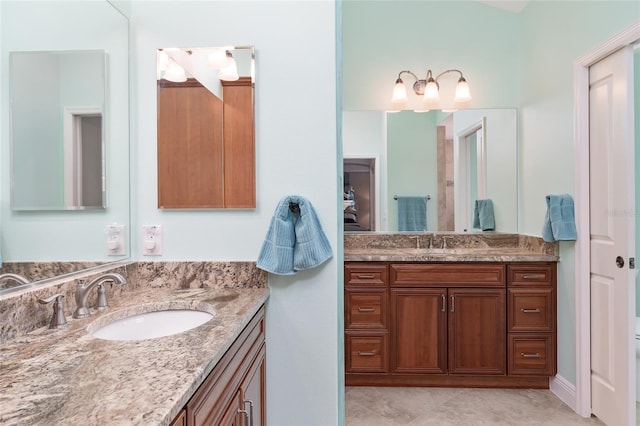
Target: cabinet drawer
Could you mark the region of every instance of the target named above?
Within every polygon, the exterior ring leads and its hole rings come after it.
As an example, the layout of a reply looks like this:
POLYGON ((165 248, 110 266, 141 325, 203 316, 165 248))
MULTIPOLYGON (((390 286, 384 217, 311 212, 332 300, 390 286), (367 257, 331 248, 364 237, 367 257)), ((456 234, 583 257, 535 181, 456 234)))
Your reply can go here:
POLYGON ((508 375, 549 376, 553 376, 556 372, 556 366, 554 340, 552 334, 518 334, 514 333, 509 335, 508 368, 508 375))
POLYGON ((479 264, 392 264, 390 267, 390 283, 392 286, 413 287, 430 287, 434 286, 439 287, 505 287, 505 265, 479 264))
POLYGON ((382 289, 378 290, 374 289, 362 290, 350 290, 345 292, 345 328, 350 329, 387 329, 387 308, 388 304, 387 289, 382 289))
POLYGON ((382 286, 387 286, 388 282, 388 270, 387 265, 374 264, 370 263, 349 263, 345 265, 344 277, 346 286, 365 286, 369 287, 382 286))
POLYGON ((553 289, 509 289, 508 294, 508 317, 509 331, 553 332, 555 328, 555 313, 553 293, 553 289))
POLYGON ((533 264, 511 265, 507 266, 508 286, 544 286, 551 287, 555 281, 555 264, 547 263, 542 263, 540 264, 533 264))
POLYGON ((346 373, 386 373, 388 370, 388 351, 387 334, 357 334, 347 333, 345 345, 346 353, 346 373))

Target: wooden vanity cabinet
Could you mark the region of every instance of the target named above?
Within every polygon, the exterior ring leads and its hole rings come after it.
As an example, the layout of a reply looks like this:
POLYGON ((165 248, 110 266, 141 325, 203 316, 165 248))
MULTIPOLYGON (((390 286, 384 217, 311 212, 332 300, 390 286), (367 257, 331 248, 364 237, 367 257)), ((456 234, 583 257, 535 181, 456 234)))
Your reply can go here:
POLYGON ((388 325, 389 321, 388 306, 388 265, 372 263, 345 264, 345 364, 345 368, 348 373, 373 374, 387 373, 389 366, 389 337, 388 325))
POLYGON ((390 264, 392 342, 391 373, 418 373, 460 375, 506 375, 505 351, 506 347, 505 288, 504 265, 451 264, 390 264))
POLYGON ((554 376, 557 370, 556 349, 557 344, 556 323, 556 265, 552 263, 530 263, 507 265, 508 287, 508 374, 514 376, 542 375, 547 376, 554 376))
POLYGON ((171 424, 188 426, 211 425, 262 426, 266 424, 265 363, 266 348, 265 343, 265 310, 264 305, 232 345, 171 424))
POLYGON ((346 262, 345 267, 345 333, 346 385, 525 387, 548 388, 548 378, 556 373, 556 318, 555 262, 507 263, 420 263, 346 262))

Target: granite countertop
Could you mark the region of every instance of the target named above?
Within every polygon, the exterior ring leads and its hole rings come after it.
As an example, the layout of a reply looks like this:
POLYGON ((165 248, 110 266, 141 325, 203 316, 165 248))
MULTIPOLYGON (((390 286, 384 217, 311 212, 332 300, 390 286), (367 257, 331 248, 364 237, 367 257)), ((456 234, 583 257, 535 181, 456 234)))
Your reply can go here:
POLYGON ((558 261, 558 256, 529 250, 522 247, 480 247, 468 248, 434 249, 396 248, 391 247, 387 248, 355 248, 345 249, 344 256, 344 261, 368 261, 373 262, 378 261, 401 262, 529 262, 558 261))
POLYGON ((0 425, 28 424, 33 425, 168 425, 193 394, 268 297, 268 288, 199 289, 148 289, 136 291, 110 303, 111 307, 105 312, 92 311, 92 316, 83 320, 67 317, 69 325, 66 329, 56 330, 40 328, 0 346, 0 425), (215 312, 213 319, 194 329, 175 335, 140 341, 110 341, 97 339, 86 332, 91 323, 107 323, 109 315, 116 317, 126 309, 128 315, 147 310, 169 309, 199 308, 215 312))

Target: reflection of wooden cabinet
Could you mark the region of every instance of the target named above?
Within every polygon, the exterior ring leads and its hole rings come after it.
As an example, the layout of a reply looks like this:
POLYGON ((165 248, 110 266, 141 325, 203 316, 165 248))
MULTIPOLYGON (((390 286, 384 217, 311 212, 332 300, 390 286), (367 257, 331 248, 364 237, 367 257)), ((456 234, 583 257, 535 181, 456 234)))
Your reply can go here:
POLYGON ((421 263, 349 262, 345 265, 345 349, 347 385, 382 385, 548 387, 548 377, 555 374, 555 265, 551 263, 421 263))
POLYGON ((224 131, 223 135, 224 147, 224 205, 228 208, 255 208, 255 156, 253 98, 253 86, 250 78, 245 77, 235 81, 223 81, 224 121, 224 131))
POLYGON ((262 308, 251 321, 191 398, 184 409, 177 415, 172 424, 177 425, 197 426, 202 425, 248 425, 252 419, 254 425, 260 426, 266 424, 265 361, 266 352, 264 336, 265 327, 264 308, 262 308))
POLYGON ((234 82, 223 82, 223 101, 193 78, 181 83, 158 80, 158 121, 157 125, 158 171, 158 207, 164 208, 255 208, 255 157, 253 99, 253 86, 249 78, 242 78, 234 82))

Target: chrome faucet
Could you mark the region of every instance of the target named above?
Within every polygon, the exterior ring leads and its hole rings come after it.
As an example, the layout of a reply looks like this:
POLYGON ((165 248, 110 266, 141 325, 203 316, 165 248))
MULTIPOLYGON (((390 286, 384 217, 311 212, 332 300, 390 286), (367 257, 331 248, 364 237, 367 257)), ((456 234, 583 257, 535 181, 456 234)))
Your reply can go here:
POLYGON ((118 284, 122 284, 126 283, 125 277, 117 273, 107 273, 96 278, 88 284, 86 284, 84 279, 77 280, 75 295, 76 309, 72 316, 79 319, 88 317, 90 314, 87 304, 88 294, 93 287, 98 287, 98 298, 96 307, 100 310, 106 309, 108 306, 106 299, 105 291, 103 283, 110 282, 118 284))
POLYGON ((453 236, 443 236, 443 247, 442 245, 443 250, 448 248, 447 244, 447 240, 449 239, 453 239, 453 236))
POLYGON ((25 284, 29 283, 29 280, 22 276, 17 274, 11 273, 6 273, 4 274, 0 274, 0 281, 11 279, 21 284, 25 284))
POLYGON ((428 247, 429 249, 433 249, 434 248, 433 243, 434 240, 436 235, 434 234, 436 233, 431 233, 429 237, 429 243, 428 247))

